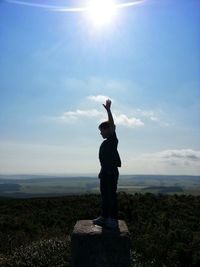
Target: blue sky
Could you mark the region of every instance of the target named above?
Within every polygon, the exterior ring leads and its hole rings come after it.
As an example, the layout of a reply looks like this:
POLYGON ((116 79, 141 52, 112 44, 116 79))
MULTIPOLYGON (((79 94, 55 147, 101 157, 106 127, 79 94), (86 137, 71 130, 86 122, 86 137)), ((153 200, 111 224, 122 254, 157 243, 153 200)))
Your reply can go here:
MULTIPOLYGON (((102 140, 98 130, 98 124, 107 117, 102 104, 108 96, 113 101, 112 108, 116 124, 119 143, 119 150, 123 165, 120 171, 123 174, 200 174, 200 49, 200 11, 200 2, 196 0, 146 0, 140 4, 126 8, 118 8, 117 12, 110 22, 98 27, 89 17, 87 12, 61 12, 49 8, 23 5, 12 1, 0 1, 0 48, 1 52, 0 63, 0 173, 58 173, 62 174, 81 173, 99 173, 98 150, 102 140)), ((74 7, 87 6, 87 0, 71 1, 53 1, 45 1, 45 5, 74 7)), ((24 2, 44 5, 44 1, 24 1, 24 2)), ((129 1, 118 0, 117 4, 129 1)))

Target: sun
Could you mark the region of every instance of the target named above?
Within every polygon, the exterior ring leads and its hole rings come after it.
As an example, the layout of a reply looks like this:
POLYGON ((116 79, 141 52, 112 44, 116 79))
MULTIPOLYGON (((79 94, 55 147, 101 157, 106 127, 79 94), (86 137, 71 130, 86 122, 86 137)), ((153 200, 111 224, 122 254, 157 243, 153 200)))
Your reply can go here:
POLYGON ((114 17, 116 13, 116 4, 114 0, 90 0, 89 4, 88 5, 88 17, 91 21, 95 27, 101 27, 110 24, 114 19, 114 17))

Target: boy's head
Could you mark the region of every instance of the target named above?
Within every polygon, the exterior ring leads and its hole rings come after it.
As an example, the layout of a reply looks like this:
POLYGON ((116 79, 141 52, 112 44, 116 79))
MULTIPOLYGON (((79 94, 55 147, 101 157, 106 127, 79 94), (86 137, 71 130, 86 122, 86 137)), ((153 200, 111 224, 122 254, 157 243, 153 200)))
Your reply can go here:
POLYGON ((111 134, 112 133, 111 128, 109 121, 104 121, 106 122, 102 122, 99 126, 100 133, 104 139, 108 138, 111 134))

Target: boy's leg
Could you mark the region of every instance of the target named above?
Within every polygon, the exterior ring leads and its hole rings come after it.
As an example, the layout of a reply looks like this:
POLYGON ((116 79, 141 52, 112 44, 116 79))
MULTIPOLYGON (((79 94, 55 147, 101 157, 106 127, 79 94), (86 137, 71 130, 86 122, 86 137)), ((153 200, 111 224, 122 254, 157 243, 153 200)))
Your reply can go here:
POLYGON ((109 180, 110 180, 109 191, 109 217, 116 219, 118 218, 118 209, 117 192, 118 175, 118 172, 115 171, 112 176, 111 176, 109 180))
POLYGON ((100 182, 100 187, 102 206, 102 217, 107 218, 108 218, 109 214, 109 185, 107 177, 103 176, 105 177, 101 177, 100 182))
POLYGON ((118 218, 118 207, 117 192, 117 182, 118 180, 115 176, 112 182, 110 194, 110 217, 116 219, 118 218))
POLYGON ((118 211, 117 194, 117 188, 118 176, 118 172, 115 171, 112 173, 113 174, 108 176, 109 185, 108 186, 109 190, 108 209, 108 214, 109 214, 108 218, 105 223, 105 227, 107 228, 116 229, 118 226, 118 211))
POLYGON ((118 174, 118 169, 113 169, 113 170, 106 173, 106 176, 101 179, 101 186, 102 202, 103 216, 109 217, 117 219, 118 215, 118 211, 117 194, 117 187, 119 172, 118 174))

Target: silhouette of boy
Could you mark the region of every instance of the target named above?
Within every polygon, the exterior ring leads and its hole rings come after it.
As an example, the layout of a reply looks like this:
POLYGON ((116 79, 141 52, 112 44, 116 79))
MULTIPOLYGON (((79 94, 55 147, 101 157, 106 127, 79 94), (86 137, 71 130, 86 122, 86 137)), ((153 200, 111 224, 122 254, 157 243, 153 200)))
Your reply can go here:
POLYGON ((99 157, 101 168, 99 175, 100 181, 100 189, 102 201, 102 215, 92 221, 94 224, 109 228, 114 228, 118 227, 118 213, 117 192, 116 194, 117 188, 117 184, 119 175, 118 168, 121 167, 121 162, 119 154, 117 150, 118 141, 115 130, 115 126, 113 118, 111 111, 111 101, 107 100, 103 105, 107 112, 108 117, 108 121, 102 122, 99 126, 100 133, 105 140, 102 143, 99 150, 99 157))

